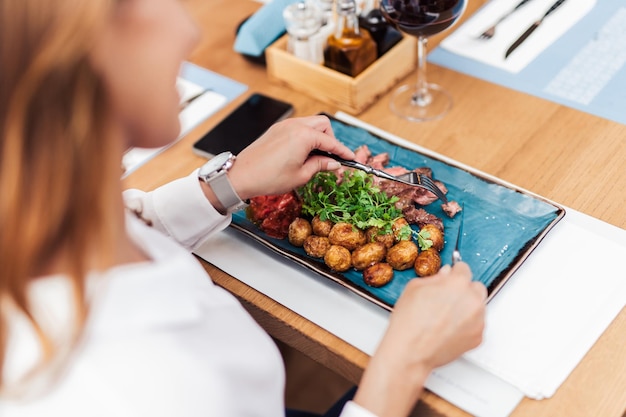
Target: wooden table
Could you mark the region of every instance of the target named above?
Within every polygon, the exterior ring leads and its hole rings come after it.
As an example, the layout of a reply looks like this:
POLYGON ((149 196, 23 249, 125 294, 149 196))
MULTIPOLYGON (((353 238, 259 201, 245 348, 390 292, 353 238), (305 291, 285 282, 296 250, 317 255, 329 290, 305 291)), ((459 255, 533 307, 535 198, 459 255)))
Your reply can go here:
MULTIPOLYGON (((626 176, 623 168, 626 163, 626 126, 606 120, 430 64, 428 71, 430 80, 444 85, 454 98, 454 108, 442 120, 418 124, 400 120, 388 110, 389 97, 385 96, 359 116, 364 121, 504 180, 622 228, 626 228, 626 176)), ((295 106, 295 116, 311 115, 320 111, 333 112, 337 109, 279 85, 269 84, 264 67, 246 60, 232 50, 236 26, 259 7, 259 3, 248 0, 184 0, 204 33, 202 41, 189 59, 195 63, 248 85, 248 92, 211 117, 182 140, 125 179, 125 186, 149 190, 188 173, 191 167, 202 165, 203 160, 191 153, 191 144, 254 91, 261 92, 292 102, 295 106)), ((552 398, 540 401, 524 399, 514 412, 513 417, 530 416, 562 417, 587 416, 621 417, 626 409, 626 311, 624 309, 552 398)), ((215 282, 235 294, 258 321, 271 335, 299 350, 348 379, 356 383, 369 359, 367 355, 208 263, 203 263, 215 282)), ((425 392, 421 400, 440 415, 465 416, 464 412, 430 392, 425 392)), ((475 11, 484 1, 471 1, 464 19, 475 11)), ((442 35, 431 39, 430 45, 437 45, 442 35)))

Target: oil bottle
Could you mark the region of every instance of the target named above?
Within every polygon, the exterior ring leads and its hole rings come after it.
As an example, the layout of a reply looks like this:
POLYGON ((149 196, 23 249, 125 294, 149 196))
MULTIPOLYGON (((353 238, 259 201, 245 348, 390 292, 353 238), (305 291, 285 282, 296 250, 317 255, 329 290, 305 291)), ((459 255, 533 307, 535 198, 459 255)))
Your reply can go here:
POLYGON ((337 0, 337 20, 334 34, 329 37, 327 46, 324 52, 324 64, 328 67, 353 77, 360 73, 377 59, 377 46, 367 30, 360 28, 356 8, 355 0, 337 0))

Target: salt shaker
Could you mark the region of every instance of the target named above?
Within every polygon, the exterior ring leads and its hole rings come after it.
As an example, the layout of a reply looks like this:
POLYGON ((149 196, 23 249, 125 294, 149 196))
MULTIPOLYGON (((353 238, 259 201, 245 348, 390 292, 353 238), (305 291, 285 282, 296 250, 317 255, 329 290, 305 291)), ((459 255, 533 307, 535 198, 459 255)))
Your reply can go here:
POLYGON ((283 12, 283 16, 288 34, 288 51, 300 59, 319 64, 320 62, 316 52, 316 42, 311 41, 311 37, 319 31, 322 23, 322 15, 320 10, 313 4, 309 2, 298 2, 290 5, 285 8, 283 12))

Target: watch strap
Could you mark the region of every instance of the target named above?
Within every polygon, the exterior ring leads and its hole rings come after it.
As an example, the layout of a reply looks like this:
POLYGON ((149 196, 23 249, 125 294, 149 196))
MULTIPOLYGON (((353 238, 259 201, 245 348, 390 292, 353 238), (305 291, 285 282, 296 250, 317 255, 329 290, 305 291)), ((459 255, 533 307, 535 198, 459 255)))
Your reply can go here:
POLYGON ((216 197, 228 212, 231 213, 245 208, 248 204, 241 199, 234 189, 225 171, 221 174, 211 178, 209 184, 216 197))

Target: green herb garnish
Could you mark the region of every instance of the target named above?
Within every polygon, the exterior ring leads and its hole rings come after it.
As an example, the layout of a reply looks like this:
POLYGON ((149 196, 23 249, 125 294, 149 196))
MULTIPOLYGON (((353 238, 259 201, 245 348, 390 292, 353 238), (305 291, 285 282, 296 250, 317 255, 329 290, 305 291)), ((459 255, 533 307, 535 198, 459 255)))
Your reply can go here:
POLYGON ((426 230, 420 230, 420 232, 419 233, 415 233, 419 248, 422 250, 426 250, 432 247, 433 243, 431 239, 430 238, 430 232, 426 230))
MULTIPOLYGON (((378 227, 381 234, 392 233, 392 226, 395 220, 402 217, 402 212, 394 206, 399 199, 396 195, 390 197, 373 184, 372 176, 362 171, 345 171, 341 182, 337 183, 338 177, 332 172, 319 172, 306 184, 297 191, 303 202, 303 213, 312 216, 318 215, 322 221, 329 220, 335 223, 343 222, 351 224, 360 229, 364 230, 370 227, 378 227)), ((426 236, 422 236, 407 226, 400 231, 401 238, 409 239, 412 234, 416 235, 419 247, 425 250, 433 244, 426 236)))

